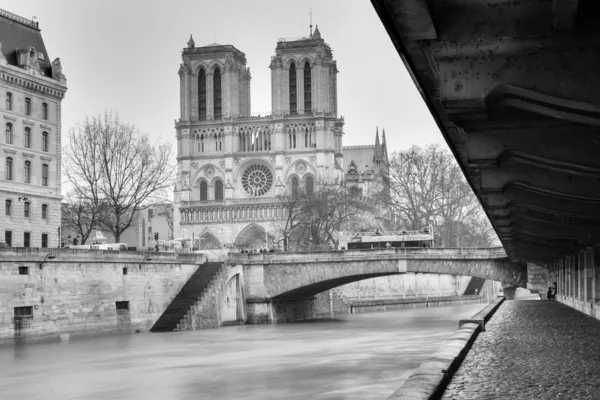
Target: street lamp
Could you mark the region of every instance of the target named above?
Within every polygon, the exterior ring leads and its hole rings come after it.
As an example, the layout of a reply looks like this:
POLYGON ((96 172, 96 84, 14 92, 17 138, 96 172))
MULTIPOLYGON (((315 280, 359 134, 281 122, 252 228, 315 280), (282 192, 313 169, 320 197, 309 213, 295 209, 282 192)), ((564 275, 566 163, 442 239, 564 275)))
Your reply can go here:
POLYGON ((144 262, 148 261, 152 261, 152 257, 151 259, 150 255, 146 255, 140 264, 139 264, 138 268, 141 269, 141 268, 144 263, 144 262))
POLYGON ((44 264, 48 261, 47 260, 55 259, 55 255, 52 253, 48 253, 45 257, 43 261, 39 264, 39 268, 40 270, 43 269, 44 264))

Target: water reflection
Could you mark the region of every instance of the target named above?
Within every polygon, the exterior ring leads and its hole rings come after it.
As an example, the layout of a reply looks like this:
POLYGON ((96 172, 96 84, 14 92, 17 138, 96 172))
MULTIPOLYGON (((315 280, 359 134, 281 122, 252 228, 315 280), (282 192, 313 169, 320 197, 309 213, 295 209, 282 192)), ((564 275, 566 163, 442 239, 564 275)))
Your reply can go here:
POLYGON ((76 399, 208 399, 212 400, 227 399, 384 399, 402 384, 412 371, 457 329, 457 320, 472 316, 486 304, 396 311, 383 313, 350 315, 331 320, 279 325, 235 326, 213 330, 173 333, 141 334, 23 345, 0 349, 0 399, 76 399))

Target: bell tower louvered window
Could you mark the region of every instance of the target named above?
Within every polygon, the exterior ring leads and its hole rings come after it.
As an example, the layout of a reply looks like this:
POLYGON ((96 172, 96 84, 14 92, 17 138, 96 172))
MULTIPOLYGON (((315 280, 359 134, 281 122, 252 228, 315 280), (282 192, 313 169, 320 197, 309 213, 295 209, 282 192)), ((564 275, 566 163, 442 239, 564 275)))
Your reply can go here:
POLYGON ((198 76, 198 112, 199 120, 202 121, 206 120, 207 116, 206 93, 206 75, 204 70, 200 69, 198 76))
POLYGON ((296 68, 294 64, 291 64, 289 71, 289 82, 290 104, 290 114, 293 115, 297 114, 297 91, 296 72, 296 68))
POLYGON ((222 119, 222 99, 221 76, 221 72, 217 67, 214 72, 213 79, 213 89, 214 119, 222 119))
POLYGON ((312 102, 311 95, 312 97, 311 82, 311 69, 310 65, 307 61, 304 66, 304 112, 307 113, 311 112, 312 106, 312 102))

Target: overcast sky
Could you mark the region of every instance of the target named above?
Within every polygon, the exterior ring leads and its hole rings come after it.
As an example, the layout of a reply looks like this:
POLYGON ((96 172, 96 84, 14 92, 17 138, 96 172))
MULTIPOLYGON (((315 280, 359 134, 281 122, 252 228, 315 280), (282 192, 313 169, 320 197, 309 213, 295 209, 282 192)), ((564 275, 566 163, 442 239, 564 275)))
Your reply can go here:
POLYGON ((90 1, 72 0, 0 0, 0 7, 27 18, 37 17, 50 59, 60 57, 69 88, 62 107, 63 136, 78 120, 110 110, 118 112, 122 120, 133 123, 156 139, 170 140, 176 150, 173 121, 179 117, 179 78, 177 74, 183 48, 192 33, 197 47, 213 43, 232 44, 245 53, 252 76, 251 90, 252 112, 270 113, 271 107, 271 88, 269 64, 279 38, 301 37, 309 34, 309 10, 312 6, 313 25, 318 25, 323 38, 331 47, 338 65, 338 112, 345 117, 344 145, 374 143, 375 127, 385 128, 390 151, 431 143, 445 143, 440 133, 375 12, 369 0, 323 0, 319 1, 259 0, 197 0, 193 1, 115 0, 90 1))

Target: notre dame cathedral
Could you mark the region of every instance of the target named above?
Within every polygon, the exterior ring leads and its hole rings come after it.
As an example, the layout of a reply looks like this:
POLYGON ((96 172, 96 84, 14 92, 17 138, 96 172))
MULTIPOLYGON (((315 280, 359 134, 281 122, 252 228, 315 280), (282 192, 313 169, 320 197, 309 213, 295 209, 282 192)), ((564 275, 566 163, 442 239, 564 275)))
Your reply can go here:
POLYGON ((272 221, 283 218, 283 211, 276 196, 300 188, 310 191, 320 179, 359 187, 367 196, 382 173, 387 175, 388 161, 385 133, 380 144, 378 131, 375 145, 343 147, 344 119, 337 114, 337 66, 330 47, 323 39, 317 27, 308 37, 292 40, 279 39, 270 66, 271 72, 272 114, 267 116, 251 116, 250 74, 245 54, 234 46, 213 44, 196 48, 192 36, 183 51, 180 69, 180 119, 176 121, 178 178, 175 190, 174 237, 195 239, 195 247, 202 249, 221 248, 226 244, 242 244, 253 238, 260 248, 265 246, 266 234, 272 221))

